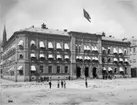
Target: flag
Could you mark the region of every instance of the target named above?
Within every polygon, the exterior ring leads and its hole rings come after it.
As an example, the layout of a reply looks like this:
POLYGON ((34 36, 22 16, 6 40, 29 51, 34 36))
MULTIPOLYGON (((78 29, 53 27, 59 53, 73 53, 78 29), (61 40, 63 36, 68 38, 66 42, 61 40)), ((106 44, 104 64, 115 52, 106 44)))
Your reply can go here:
POLYGON ((88 12, 84 9, 83 10, 84 16, 90 23, 91 21, 90 20, 91 18, 88 12))

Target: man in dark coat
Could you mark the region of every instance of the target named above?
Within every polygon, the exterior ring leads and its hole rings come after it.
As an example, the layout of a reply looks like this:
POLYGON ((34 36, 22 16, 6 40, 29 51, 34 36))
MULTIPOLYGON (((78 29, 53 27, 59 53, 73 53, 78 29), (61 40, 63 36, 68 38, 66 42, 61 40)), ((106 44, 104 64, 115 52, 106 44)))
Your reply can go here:
POLYGON ((62 79, 61 83, 62 89, 63 87, 63 81, 62 79))
POLYGON ((49 83, 49 88, 51 89, 52 84, 50 80, 49 83))

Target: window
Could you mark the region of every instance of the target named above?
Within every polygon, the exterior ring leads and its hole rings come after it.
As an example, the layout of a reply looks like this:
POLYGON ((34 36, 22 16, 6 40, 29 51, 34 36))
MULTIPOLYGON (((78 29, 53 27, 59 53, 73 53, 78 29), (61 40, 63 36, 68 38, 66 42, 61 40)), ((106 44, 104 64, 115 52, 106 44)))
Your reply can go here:
POLYGON ((19 66, 17 69, 19 75, 23 75, 23 66, 19 66))
POLYGON ((102 61, 102 63, 105 63, 105 58, 103 56, 102 61))
POLYGON ((134 49, 133 47, 133 53, 137 52, 136 51, 135 47, 134 49))
POLYGON ((136 63, 136 59, 133 59, 133 63, 136 63))
POLYGON ((35 41, 33 39, 30 43, 31 48, 35 48, 36 46, 35 45, 35 41))
POLYGON ((108 63, 112 62, 111 61, 110 57, 109 59, 108 57, 108 63))
POLYGON ((22 41, 24 40, 20 40, 18 44, 19 48, 22 49, 23 49, 24 42, 22 41))
POLYGON ((124 52, 125 56, 127 54, 127 50, 125 48, 124 52))
POLYGON ((52 66, 48 66, 48 73, 52 73, 52 66))
POLYGON ((68 73, 68 66, 65 66, 65 73, 68 73))
POLYGON ((109 55, 111 51, 109 47, 108 52, 109 55))
POLYGON ((21 53, 19 56, 19 59, 23 59, 23 55, 21 53))
POLYGON ((57 73, 60 73, 60 66, 57 66, 57 73))
POLYGON ((40 73, 43 73, 43 65, 40 65, 40 73))
POLYGON ((127 68, 125 66, 125 74, 127 74, 127 68))
POLYGON ((76 52, 80 52, 81 50, 81 44, 76 44, 76 52))

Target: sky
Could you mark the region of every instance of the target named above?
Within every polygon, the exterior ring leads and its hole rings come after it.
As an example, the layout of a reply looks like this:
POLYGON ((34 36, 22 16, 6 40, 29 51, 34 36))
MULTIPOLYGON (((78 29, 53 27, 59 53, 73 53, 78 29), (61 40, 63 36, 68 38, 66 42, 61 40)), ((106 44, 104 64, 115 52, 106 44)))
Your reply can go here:
POLYGON ((55 29, 62 30, 66 29, 69 31, 75 31, 93 33, 100 33, 105 32, 107 36, 111 35, 115 37, 115 38, 119 38, 121 39, 125 37, 130 39, 133 35, 135 38, 137 31, 137 0, 0 0, 0 39, 2 39, 3 27, 6 26, 7 36, 7 38, 11 37, 15 31, 31 27, 33 25, 36 27, 41 27, 41 23, 45 23, 49 29, 55 29), (91 19, 91 23, 86 20, 83 15, 83 7, 90 15, 91 19))

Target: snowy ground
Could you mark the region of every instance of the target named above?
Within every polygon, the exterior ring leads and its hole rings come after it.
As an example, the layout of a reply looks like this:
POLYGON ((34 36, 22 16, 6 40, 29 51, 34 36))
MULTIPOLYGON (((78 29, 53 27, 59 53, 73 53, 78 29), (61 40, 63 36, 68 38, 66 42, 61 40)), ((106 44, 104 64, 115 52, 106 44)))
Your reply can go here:
POLYGON ((24 83, 16 83, 11 81, 3 80, 0 79, 0 85, 1 83, 0 90, 0 105, 137 105, 137 78, 131 79, 133 78, 129 79, 124 79, 104 80, 88 80, 88 83, 89 87, 85 88, 84 80, 80 80, 66 81, 67 85, 66 89, 61 88, 57 89, 57 81, 52 81, 52 89, 49 89, 48 83, 38 83, 34 82, 28 83, 30 82, 24 83))

